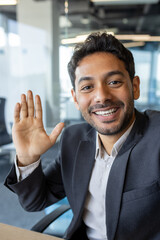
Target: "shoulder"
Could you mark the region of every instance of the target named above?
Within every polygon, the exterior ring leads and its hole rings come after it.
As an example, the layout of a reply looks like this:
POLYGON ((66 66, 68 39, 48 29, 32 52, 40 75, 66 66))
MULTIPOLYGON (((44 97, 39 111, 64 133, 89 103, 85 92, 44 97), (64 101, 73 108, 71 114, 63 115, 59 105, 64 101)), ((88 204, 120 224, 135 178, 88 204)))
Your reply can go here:
POLYGON ((160 134, 160 111, 152 110, 147 110, 143 112, 140 112, 136 110, 136 120, 134 126, 134 130, 137 132, 144 134, 144 133, 148 133, 150 134, 154 132, 156 136, 158 134, 160 134))
POLYGON ((142 112, 140 112, 136 109, 135 108, 136 112, 136 117, 139 121, 140 120, 144 122, 144 121, 148 121, 153 122, 151 121, 159 123, 160 119, 160 111, 154 110, 152 110, 148 109, 142 112))
POLYGON ((150 124, 154 124, 156 127, 156 125, 160 125, 160 111, 152 110, 146 110, 144 113, 144 114, 148 119, 150 124))
POLYGON ((151 131, 153 134, 153 131, 155 135, 159 135, 160 133, 160 111, 152 110, 147 110, 142 113, 139 112, 137 116, 139 127, 140 125, 140 128, 144 130, 144 132, 151 134, 151 131))

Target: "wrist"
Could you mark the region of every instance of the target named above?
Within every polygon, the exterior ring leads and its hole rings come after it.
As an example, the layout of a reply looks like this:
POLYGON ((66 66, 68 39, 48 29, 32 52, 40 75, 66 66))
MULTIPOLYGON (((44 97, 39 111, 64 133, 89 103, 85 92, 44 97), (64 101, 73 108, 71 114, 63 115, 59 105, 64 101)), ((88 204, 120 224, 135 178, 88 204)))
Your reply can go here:
POLYGON ((22 156, 24 157, 18 155, 17 153, 17 166, 20 167, 25 167, 32 164, 36 162, 40 159, 40 156, 31 157, 25 156, 27 157, 22 156))

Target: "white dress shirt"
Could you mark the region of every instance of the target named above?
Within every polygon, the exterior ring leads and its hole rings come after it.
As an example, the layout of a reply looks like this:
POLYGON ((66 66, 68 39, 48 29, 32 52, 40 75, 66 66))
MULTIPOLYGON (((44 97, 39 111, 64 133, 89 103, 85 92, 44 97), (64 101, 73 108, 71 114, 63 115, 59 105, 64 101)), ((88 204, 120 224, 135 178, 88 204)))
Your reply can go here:
POLYGON ((132 128, 133 124, 132 124, 128 130, 122 135, 114 145, 112 150, 111 155, 108 155, 106 151, 105 152, 97 133, 96 150, 95 161, 89 185, 89 187, 84 209, 83 220, 85 224, 87 227, 87 235, 90 240, 108 240, 107 236, 106 215, 105 203, 106 195, 106 189, 110 171, 113 163, 119 151, 129 134, 132 128))
MULTIPOLYGON (((90 181, 84 209, 83 220, 86 225, 87 229, 87 235, 90 240, 107 240, 107 233, 106 218, 105 199, 107 184, 109 176, 110 171, 113 163, 120 149, 127 138, 132 128, 134 123, 130 127, 118 140, 114 145, 110 156, 104 149, 100 140, 97 132, 96 147, 95 162, 94 164, 90 181)), ((31 174, 40 163, 40 160, 32 164, 25 167, 17 167, 17 160, 15 160, 15 164, 17 177, 17 181, 21 181, 31 174)))
POLYGON ((27 166, 23 167, 19 167, 17 164, 17 157, 16 155, 15 162, 15 167, 17 179, 17 182, 21 181, 27 177, 38 167, 40 163, 40 159, 37 161, 27 166))

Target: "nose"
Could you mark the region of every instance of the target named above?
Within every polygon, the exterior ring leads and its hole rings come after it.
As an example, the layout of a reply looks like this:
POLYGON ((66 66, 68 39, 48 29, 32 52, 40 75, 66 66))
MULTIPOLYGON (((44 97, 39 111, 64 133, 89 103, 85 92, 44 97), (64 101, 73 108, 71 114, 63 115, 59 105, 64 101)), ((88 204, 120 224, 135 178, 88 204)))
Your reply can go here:
POLYGON ((103 84, 99 84, 101 85, 97 86, 94 92, 94 102, 97 103, 104 103, 106 101, 111 99, 112 98, 111 93, 108 86, 105 84, 105 85, 103 84))

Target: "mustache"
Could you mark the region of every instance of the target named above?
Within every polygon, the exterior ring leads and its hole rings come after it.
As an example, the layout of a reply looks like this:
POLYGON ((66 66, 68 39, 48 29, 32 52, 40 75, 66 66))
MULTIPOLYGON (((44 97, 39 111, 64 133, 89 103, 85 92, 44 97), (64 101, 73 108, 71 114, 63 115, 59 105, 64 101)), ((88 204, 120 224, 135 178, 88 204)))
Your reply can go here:
POLYGON ((89 114, 93 111, 97 110, 95 109, 100 109, 98 110, 102 109, 103 111, 104 108, 111 107, 115 108, 116 106, 116 108, 119 107, 123 107, 124 105, 124 103, 120 101, 115 102, 111 101, 108 101, 102 104, 96 104, 92 106, 91 105, 88 109, 89 114))

